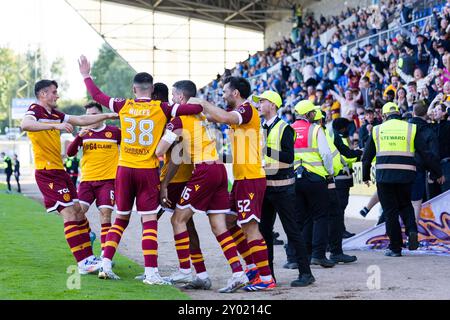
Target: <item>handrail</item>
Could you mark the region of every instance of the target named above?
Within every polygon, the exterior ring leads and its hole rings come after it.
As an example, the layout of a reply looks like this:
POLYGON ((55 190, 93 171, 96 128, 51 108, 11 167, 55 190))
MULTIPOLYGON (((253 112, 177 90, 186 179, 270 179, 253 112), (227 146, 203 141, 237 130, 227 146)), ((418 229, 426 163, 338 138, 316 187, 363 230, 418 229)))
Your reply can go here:
MULTIPOLYGON (((379 37, 385 34, 391 33, 397 30, 399 30, 426 20, 431 20, 434 14, 432 14, 425 17, 419 18, 405 24, 392 27, 390 29, 381 31, 376 34, 363 37, 348 43, 342 45, 341 47, 351 48, 349 51, 359 46, 359 44, 363 43, 370 40, 370 39, 379 37)), ((324 51, 317 54, 303 58, 290 66, 295 68, 295 67, 306 64, 307 62, 314 61, 319 58, 324 57, 330 53, 328 51, 324 51)), ((266 72, 246 78, 251 82, 264 76, 267 78, 267 76, 273 74, 266 71, 266 72)), ((294 54, 298 53, 301 50, 298 48, 291 52, 291 53, 287 58, 292 58, 294 54)), ((271 69, 277 70, 280 68, 273 68, 282 63, 279 60, 275 65, 271 66, 271 69)), ((438 3, 442 3, 446 2, 442 0, 438 1, 431 7, 434 7, 438 3)), ((282 58, 286 59, 286 57, 282 58)), ((212 91, 218 91, 217 90, 212 91)))
MULTIPOLYGON (((393 27, 387 30, 384 30, 376 34, 364 37, 346 44, 344 44, 340 47, 346 47, 348 48, 353 47, 349 51, 356 48, 362 48, 358 45, 365 42, 370 42, 370 39, 380 37, 385 34, 388 34, 397 30, 405 29, 404 28, 422 21, 430 19, 434 16, 429 14, 429 16, 417 19, 411 22, 401 25, 393 27)), ((306 57, 291 66, 296 67, 301 64, 304 64, 308 62, 313 61, 322 56, 329 54, 329 52, 325 51, 317 54, 313 56, 306 57)))
MULTIPOLYGON (((370 39, 381 36, 387 33, 388 34, 398 29, 402 29, 409 26, 431 18, 434 16, 429 14, 429 16, 420 18, 405 24, 393 27, 387 30, 380 31, 376 34, 364 37, 342 45, 341 47, 347 47, 349 48, 354 46, 354 44, 357 48, 360 43, 364 43, 366 41, 370 41, 370 39)), ((295 67, 306 64, 308 62, 313 61, 329 54, 329 51, 324 51, 317 54, 303 58, 290 66, 295 68, 295 67)), ((274 73, 265 72, 247 78, 251 84, 253 80, 259 79, 264 76, 266 77, 274 73)), ((293 57, 294 54, 300 51, 300 49, 296 49, 287 57, 293 57)), ((278 71, 278 68, 274 68, 282 62, 280 60, 274 65, 270 67, 278 71)))

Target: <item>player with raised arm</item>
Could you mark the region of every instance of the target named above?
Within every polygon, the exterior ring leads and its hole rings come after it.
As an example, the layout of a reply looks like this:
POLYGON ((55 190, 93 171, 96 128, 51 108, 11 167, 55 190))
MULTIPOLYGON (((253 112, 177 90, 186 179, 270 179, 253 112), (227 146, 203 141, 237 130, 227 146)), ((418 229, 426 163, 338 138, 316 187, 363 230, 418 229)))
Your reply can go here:
MULTIPOLYGON (((175 117, 168 123, 166 131, 157 148, 156 155, 162 155, 169 151, 172 145, 181 138, 183 156, 188 156, 188 161, 194 164, 194 170, 181 195, 177 202, 176 208, 171 220, 174 232, 175 245, 180 265, 180 270, 190 270, 190 235, 187 229, 187 223, 195 213, 207 214, 213 232, 217 239, 232 270, 233 274, 226 287, 222 288, 218 292, 228 293, 233 292, 247 284, 248 279, 243 270, 239 260, 236 246, 226 226, 226 219, 225 215, 229 213, 229 206, 228 181, 225 167, 219 160, 214 138, 209 135, 206 118, 202 115, 175 117)), ((167 172, 161 186, 161 201, 163 205, 172 205, 167 195, 168 184, 177 171, 178 166, 175 161, 170 161, 168 167, 167 172)), ((182 89, 192 87, 192 81, 177 82, 173 88, 175 96, 182 89)), ((174 149, 171 156, 172 159, 178 157, 179 151, 174 149)), ((197 282, 202 282, 200 277, 197 282)))
POLYGON ((89 234, 89 226, 79 204, 76 189, 64 167, 61 156, 61 148, 60 131, 66 131, 71 133, 74 126, 88 126, 109 119, 117 118, 117 114, 108 113, 95 115, 74 116, 65 114, 57 110, 58 90, 58 85, 56 81, 48 80, 41 80, 36 83, 34 90, 37 101, 30 106, 23 119, 21 125, 22 130, 27 131, 32 144, 35 164, 35 176, 36 182, 44 198, 44 203, 48 212, 58 211, 64 221, 64 232, 71 251, 77 261, 80 275, 95 272, 100 268, 100 263, 93 254, 89 234))
POLYGON ((243 289, 250 291, 273 289, 276 285, 269 267, 267 246, 262 235, 259 230, 259 223, 261 215, 262 204, 265 192, 266 184, 265 172, 262 166, 261 140, 262 136, 260 120, 258 110, 245 100, 250 96, 251 86, 246 79, 238 77, 230 77, 225 80, 223 92, 223 97, 229 108, 228 112, 205 101, 201 102, 209 121, 231 125, 231 139, 233 146, 233 168, 234 182, 230 197, 231 209, 236 215, 227 217, 227 223, 229 230, 238 246, 238 250, 247 263, 247 273, 252 283, 243 289), (260 274, 255 276, 256 271, 260 274))
POLYGON ((124 231, 128 224, 135 199, 137 211, 141 216, 143 228, 142 239, 142 248, 144 257, 145 273, 144 284, 167 285, 171 283, 164 280, 159 276, 157 261, 157 215, 161 209, 159 202, 159 161, 155 152, 167 122, 173 116, 187 114, 196 114, 202 111, 202 107, 198 105, 172 105, 150 98, 153 91, 153 78, 150 74, 143 72, 135 75, 133 83, 133 91, 136 98, 130 99, 112 98, 99 91, 90 75, 90 62, 82 55, 79 60, 79 67, 88 91, 95 101, 119 114, 122 132, 122 139, 120 145, 119 163, 116 178, 115 193, 117 209, 117 214, 114 224, 107 234, 101 271, 98 278, 119 280, 120 278, 112 272, 112 260, 124 231))
MULTIPOLYGON (((115 126, 106 125, 103 121, 84 128, 77 134, 75 140, 68 146, 67 155, 70 157, 75 156, 81 147, 83 151, 83 155, 81 161, 81 182, 78 187, 78 194, 81 207, 84 214, 88 211, 90 206, 95 202, 100 213, 101 231, 101 241, 102 257, 106 241, 106 236, 111 226, 111 215, 115 205, 114 194, 114 187, 119 155, 119 146, 121 138, 121 130, 115 126)), ((95 102, 85 105, 86 115, 102 114, 102 106, 95 102)))

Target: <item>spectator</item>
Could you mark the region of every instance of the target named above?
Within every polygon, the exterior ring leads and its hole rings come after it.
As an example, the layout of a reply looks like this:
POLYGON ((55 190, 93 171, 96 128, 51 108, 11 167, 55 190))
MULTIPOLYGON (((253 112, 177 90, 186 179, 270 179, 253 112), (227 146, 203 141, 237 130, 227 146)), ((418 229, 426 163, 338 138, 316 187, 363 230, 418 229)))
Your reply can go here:
POLYGON ((364 112, 364 122, 363 124, 359 130, 359 145, 358 145, 360 149, 364 149, 364 147, 366 144, 372 132, 373 127, 382 123, 376 118, 375 117, 375 113, 373 109, 366 109, 364 112))
POLYGON ((14 154, 13 158, 14 172, 14 176, 17 184, 18 190, 17 190, 20 194, 21 192, 21 188, 19 180, 20 180, 20 163, 18 159, 18 155, 16 154, 14 154))
POLYGON ((399 88, 397 91, 396 96, 394 101, 400 108, 403 112, 407 112, 409 110, 408 105, 407 99, 406 97, 407 93, 405 89, 403 88, 399 88))

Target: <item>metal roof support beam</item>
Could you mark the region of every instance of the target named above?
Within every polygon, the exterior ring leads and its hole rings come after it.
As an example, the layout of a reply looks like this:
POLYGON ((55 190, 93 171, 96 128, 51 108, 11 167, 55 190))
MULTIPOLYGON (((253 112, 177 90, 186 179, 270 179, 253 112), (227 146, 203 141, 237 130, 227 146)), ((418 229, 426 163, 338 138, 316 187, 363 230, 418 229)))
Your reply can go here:
POLYGON ((243 7, 238 11, 225 18, 224 21, 227 22, 229 21, 239 14, 241 14, 248 9, 259 2, 261 1, 259 0, 255 0, 243 7))

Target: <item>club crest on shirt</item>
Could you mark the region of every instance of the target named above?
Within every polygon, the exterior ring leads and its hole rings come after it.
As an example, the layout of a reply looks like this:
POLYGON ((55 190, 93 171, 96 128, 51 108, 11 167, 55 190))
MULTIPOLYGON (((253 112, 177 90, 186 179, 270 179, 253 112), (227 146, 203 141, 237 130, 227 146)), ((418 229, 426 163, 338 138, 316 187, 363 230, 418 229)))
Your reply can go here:
POLYGON ((198 191, 200 189, 200 185, 195 185, 194 188, 195 186, 195 191, 198 191))
POLYGON ((245 108, 241 106, 240 109, 239 107, 237 111, 242 114, 245 113, 245 108))
POLYGON ((105 134, 106 138, 112 138, 112 133, 110 132, 106 132, 105 134))
POLYGON ((242 218, 245 219, 246 215, 246 213, 244 212, 242 212, 242 218))
POLYGON ((65 194, 64 193, 63 198, 65 201, 70 201, 71 199, 70 194, 65 194))
POLYGON ((250 193, 249 196, 252 201, 253 199, 255 194, 254 193, 250 193))

